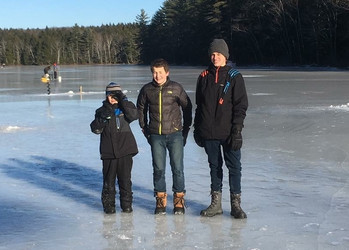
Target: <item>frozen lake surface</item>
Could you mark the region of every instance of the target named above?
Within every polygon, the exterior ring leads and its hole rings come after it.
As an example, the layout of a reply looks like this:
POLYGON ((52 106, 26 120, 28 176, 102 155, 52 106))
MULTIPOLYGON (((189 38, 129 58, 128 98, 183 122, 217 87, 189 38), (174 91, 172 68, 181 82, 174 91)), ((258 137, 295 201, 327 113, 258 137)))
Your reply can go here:
MULTIPOLYGON (((140 87, 151 80, 149 66, 121 66, 61 66, 62 81, 50 83, 51 94, 47 96, 47 85, 40 82, 44 67, 33 66, 0 68, 0 157, 0 249, 246 249, 251 250, 290 249, 349 249, 349 132, 349 71, 310 69, 261 69, 239 68, 245 79, 250 104, 243 132, 244 142, 242 152, 242 206, 249 217, 245 220, 235 220, 230 215, 228 183, 225 177, 223 191, 223 215, 210 218, 200 218, 200 211, 209 205, 210 180, 206 153, 194 144, 191 129, 185 149, 185 165, 187 210, 184 216, 172 215, 171 171, 167 167, 167 184, 169 196, 167 216, 154 216, 155 200, 153 196, 152 173, 150 148, 139 129, 138 122, 131 123, 139 148, 139 154, 135 156, 132 175, 134 196, 134 213, 121 214, 118 199, 116 215, 103 215, 100 197, 102 185, 101 161, 99 157, 99 137, 91 133, 89 125, 104 97, 104 88, 111 80, 121 84, 130 100, 136 101, 140 87)), ((196 78, 205 67, 170 67, 170 79, 180 82, 188 92, 194 104, 196 78)))

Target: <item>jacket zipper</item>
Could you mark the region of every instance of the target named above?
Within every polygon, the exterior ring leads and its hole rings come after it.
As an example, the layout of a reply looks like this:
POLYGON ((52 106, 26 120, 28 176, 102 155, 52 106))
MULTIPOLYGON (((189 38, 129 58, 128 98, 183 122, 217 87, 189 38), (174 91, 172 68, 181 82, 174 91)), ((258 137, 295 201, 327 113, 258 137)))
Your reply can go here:
POLYGON ((120 130, 120 120, 119 116, 116 116, 116 126, 117 130, 120 130))
MULTIPOLYGON (((219 73, 220 67, 221 66, 217 67, 215 74, 215 84, 217 84, 219 79, 219 73)), ((219 105, 216 105, 215 112, 215 116, 214 114, 215 118, 217 116, 217 112, 218 108, 219 105)), ((220 104, 220 99, 218 99, 218 103, 220 104)))
POLYGON ((120 123, 121 125, 120 120, 120 111, 121 110, 117 109, 115 111, 116 125, 116 127, 119 132, 120 129, 120 123))
POLYGON ((220 65, 216 70, 215 81, 216 85, 218 82, 218 80, 219 76, 218 78, 219 74, 220 65))
POLYGON ((162 127, 162 86, 160 87, 159 96, 159 135, 161 135, 162 127))

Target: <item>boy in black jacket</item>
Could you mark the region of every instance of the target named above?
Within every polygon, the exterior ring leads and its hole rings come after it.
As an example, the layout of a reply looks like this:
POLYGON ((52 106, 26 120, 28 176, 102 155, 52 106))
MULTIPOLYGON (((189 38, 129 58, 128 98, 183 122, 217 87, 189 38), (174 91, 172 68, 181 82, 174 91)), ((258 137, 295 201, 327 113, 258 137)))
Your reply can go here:
POLYGON ((115 197, 116 193, 115 186, 117 176, 120 195, 120 205, 123 212, 130 213, 133 211, 132 206, 133 195, 132 190, 131 173, 133 162, 133 156, 138 153, 137 145, 129 124, 133 121, 138 119, 138 114, 137 109, 133 103, 128 101, 119 84, 111 82, 106 88, 106 100, 103 101, 103 106, 97 109, 95 113, 95 118, 90 125, 92 133, 100 134, 100 153, 103 164, 103 186, 101 199, 105 213, 110 214, 115 213, 115 197))
POLYGON ((196 90, 196 101, 197 107, 195 112, 194 127, 194 138, 197 145, 204 148, 207 155, 210 169, 211 185, 211 204, 205 209, 201 211, 201 216, 210 217, 224 213, 221 206, 223 181, 223 158, 228 169, 229 175, 230 196, 231 204, 231 214, 234 218, 243 219, 247 217, 240 205, 241 201, 241 164, 242 130, 248 106, 248 100, 244 80, 240 72, 228 65, 229 51, 227 44, 223 39, 214 39, 210 45, 208 52, 211 62, 207 70, 203 71, 198 78, 196 90))

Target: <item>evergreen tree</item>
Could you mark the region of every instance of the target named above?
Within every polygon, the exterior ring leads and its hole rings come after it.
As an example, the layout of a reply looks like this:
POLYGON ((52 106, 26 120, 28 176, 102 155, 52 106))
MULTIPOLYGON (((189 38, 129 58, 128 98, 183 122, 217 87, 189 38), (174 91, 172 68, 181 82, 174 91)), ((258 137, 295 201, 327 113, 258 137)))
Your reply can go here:
POLYGON ((165 0, 160 8, 150 20, 144 10, 140 10, 140 14, 136 16, 135 23, 121 24, 109 24, 98 27, 81 27, 77 25, 68 28, 22 29, 0 29, 0 63, 11 65, 46 65, 56 62, 60 64, 83 64, 148 63, 154 59, 160 57, 167 59, 170 63, 183 64, 202 64, 206 65, 209 61, 207 54, 208 45, 213 38, 224 38, 229 47, 232 60, 239 64, 286 65, 313 64, 317 65, 348 66, 349 56, 349 49, 347 45, 349 40, 349 0, 265 0, 261 1, 251 0, 165 0))

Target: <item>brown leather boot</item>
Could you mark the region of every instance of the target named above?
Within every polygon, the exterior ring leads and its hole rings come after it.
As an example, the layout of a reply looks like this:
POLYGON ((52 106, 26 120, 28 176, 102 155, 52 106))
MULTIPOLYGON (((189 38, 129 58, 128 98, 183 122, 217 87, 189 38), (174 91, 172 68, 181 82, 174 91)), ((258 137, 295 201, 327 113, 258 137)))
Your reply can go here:
POLYGON ((156 205, 155 214, 166 214, 167 197, 167 196, 166 192, 157 192, 156 195, 156 205))
POLYGON ((185 202, 184 197, 185 193, 183 192, 179 192, 181 193, 174 193, 173 200, 174 208, 173 210, 174 214, 184 214, 185 212, 185 202))

